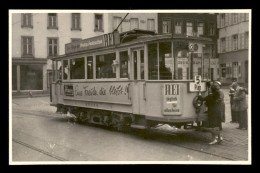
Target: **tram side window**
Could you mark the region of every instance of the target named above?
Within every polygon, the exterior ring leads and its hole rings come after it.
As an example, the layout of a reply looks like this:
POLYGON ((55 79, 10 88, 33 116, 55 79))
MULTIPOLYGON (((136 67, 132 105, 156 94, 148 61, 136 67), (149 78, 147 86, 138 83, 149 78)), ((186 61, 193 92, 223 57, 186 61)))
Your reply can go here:
POLYGON ((93 79, 93 56, 89 56, 88 58, 87 56, 87 79, 93 79))
POLYGON ((116 54, 114 53, 109 53, 111 54, 100 55, 96 56, 96 77, 97 79, 106 78, 116 78, 116 72, 114 72, 112 68, 113 60, 117 59, 116 58, 116 54))
POLYGON ((68 78, 69 71, 68 68, 68 60, 63 60, 63 80, 67 80, 68 78))
POLYGON ((148 44, 148 66, 149 80, 158 80, 158 67, 157 50, 157 44, 155 43, 151 44, 148 44))
POLYGON ((123 51, 125 52, 120 52, 120 78, 128 78, 128 51, 123 51))
POLYGON ((160 80, 169 80, 173 79, 173 75, 172 74, 174 66, 174 61, 171 54, 171 42, 161 42, 163 43, 159 43, 159 74, 160 80))
POLYGON ((140 60, 141 62, 140 67, 141 75, 141 79, 144 79, 144 50, 141 50, 140 53, 140 57, 141 55, 140 60))
POLYGON ((85 78, 85 74, 84 57, 81 58, 73 59, 70 60, 70 78, 73 79, 83 79, 85 78))

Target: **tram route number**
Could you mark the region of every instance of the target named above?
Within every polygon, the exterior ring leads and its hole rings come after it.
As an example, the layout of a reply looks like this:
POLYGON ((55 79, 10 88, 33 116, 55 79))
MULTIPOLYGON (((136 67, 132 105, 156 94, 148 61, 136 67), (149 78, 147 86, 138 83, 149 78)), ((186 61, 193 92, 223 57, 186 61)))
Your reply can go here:
POLYGON ((190 82, 189 85, 189 92, 195 92, 202 91, 206 91, 206 83, 201 81, 203 80, 202 79, 200 75, 196 75, 194 78, 194 82, 190 82))

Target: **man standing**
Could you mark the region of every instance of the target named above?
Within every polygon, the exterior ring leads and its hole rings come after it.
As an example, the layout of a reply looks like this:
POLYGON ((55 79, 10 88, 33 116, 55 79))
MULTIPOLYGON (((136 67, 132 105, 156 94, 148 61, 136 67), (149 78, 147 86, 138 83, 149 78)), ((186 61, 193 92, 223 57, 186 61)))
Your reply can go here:
POLYGON ((238 118, 236 113, 237 112, 232 109, 233 102, 233 99, 236 89, 238 85, 236 81, 237 80, 233 80, 232 84, 231 85, 229 93, 230 99, 231 113, 231 123, 236 123, 238 122, 238 118))

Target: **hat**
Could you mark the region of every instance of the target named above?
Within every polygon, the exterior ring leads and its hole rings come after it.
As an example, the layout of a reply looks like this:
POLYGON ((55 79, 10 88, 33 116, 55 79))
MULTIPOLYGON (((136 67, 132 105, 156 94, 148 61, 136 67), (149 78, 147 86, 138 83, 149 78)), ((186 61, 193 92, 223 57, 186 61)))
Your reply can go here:
POLYGON ((221 82, 217 81, 214 82, 216 83, 220 86, 221 86, 221 82))

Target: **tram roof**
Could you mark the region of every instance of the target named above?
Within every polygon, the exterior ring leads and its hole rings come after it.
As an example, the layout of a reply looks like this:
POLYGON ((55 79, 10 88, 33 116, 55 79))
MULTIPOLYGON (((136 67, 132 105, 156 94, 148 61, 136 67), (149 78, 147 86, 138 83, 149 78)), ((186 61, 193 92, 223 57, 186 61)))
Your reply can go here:
MULTIPOLYGON (((87 53, 91 53, 104 50, 115 49, 117 48, 130 46, 135 44, 139 44, 156 41, 172 39, 173 40, 186 42, 189 41, 196 41, 211 44, 213 43, 213 39, 212 38, 204 37, 197 37, 180 35, 164 34, 150 34, 152 35, 145 34, 141 34, 134 39, 130 41, 121 43, 117 45, 107 46, 109 47, 104 47, 88 50, 80 51, 72 53, 61 55, 52 58, 52 60, 62 59, 63 58, 76 55, 87 53)), ((123 36, 124 32, 120 34, 122 40, 124 39, 123 36)))

